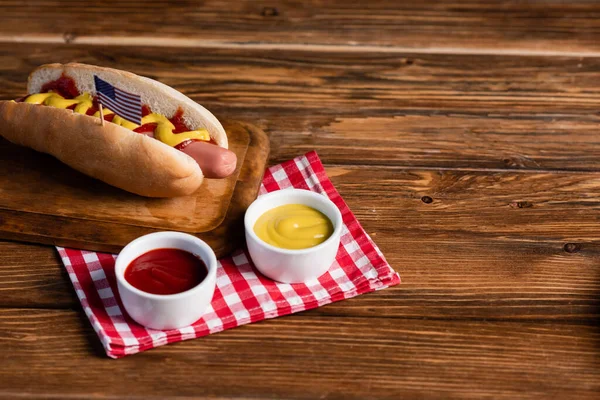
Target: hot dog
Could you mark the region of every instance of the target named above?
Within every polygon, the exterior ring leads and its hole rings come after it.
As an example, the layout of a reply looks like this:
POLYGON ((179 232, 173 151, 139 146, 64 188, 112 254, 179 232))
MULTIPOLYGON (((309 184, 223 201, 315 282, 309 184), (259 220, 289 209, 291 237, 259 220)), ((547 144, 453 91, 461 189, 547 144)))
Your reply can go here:
POLYGON ((224 178, 232 174, 236 167, 237 161, 235 153, 223 148, 215 146, 209 143, 200 141, 191 141, 182 146, 177 148, 194 159, 198 163, 206 178, 215 178, 217 179, 224 178))
POLYGON ((191 194, 198 189, 204 178, 223 178, 232 174, 236 167, 236 154, 228 150, 227 135, 219 121, 207 110, 176 90, 159 82, 124 71, 82 64, 45 64, 29 74, 28 95, 16 101, 0 101, 0 135, 11 142, 50 154, 66 164, 88 175, 130 192, 149 197, 173 197, 191 194), (143 106, 141 125, 133 123, 104 108, 104 126, 100 125, 99 112, 94 83, 94 75, 121 89, 140 95, 143 106))

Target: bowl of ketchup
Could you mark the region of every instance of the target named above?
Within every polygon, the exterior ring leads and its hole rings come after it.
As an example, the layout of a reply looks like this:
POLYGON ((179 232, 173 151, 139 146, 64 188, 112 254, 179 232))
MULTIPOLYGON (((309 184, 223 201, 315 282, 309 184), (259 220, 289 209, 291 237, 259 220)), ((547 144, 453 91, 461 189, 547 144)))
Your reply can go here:
POLYGON ((140 324, 152 329, 175 329, 190 325, 201 318, 212 299, 215 289, 217 261, 213 250, 203 241, 194 236, 178 232, 158 232, 140 237, 127 245, 118 256, 115 265, 115 271, 118 290, 125 309, 131 318, 140 324))

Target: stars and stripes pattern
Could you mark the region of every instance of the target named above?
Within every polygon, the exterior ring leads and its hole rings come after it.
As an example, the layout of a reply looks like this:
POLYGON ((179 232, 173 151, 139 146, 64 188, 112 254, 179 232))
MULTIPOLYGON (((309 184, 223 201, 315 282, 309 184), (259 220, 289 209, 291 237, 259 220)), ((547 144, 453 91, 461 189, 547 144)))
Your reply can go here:
POLYGON ((131 122, 141 125, 142 113, 141 96, 127 92, 117 88, 95 75, 94 76, 94 81, 99 103, 121 117, 131 122))

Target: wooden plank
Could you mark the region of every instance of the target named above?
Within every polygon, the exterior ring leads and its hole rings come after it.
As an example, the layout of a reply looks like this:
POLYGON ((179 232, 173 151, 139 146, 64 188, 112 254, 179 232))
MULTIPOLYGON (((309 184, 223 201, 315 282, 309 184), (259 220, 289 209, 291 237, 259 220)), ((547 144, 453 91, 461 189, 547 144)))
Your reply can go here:
POLYGON ((417 2, 375 1, 360 4, 341 0, 323 2, 318 0, 298 2, 290 0, 259 3, 249 0, 234 2, 215 0, 199 3, 191 1, 153 3, 132 1, 118 5, 97 1, 86 2, 85 8, 75 3, 61 4, 48 0, 21 2, 5 0, 0 5, 4 21, 0 26, 0 39, 7 41, 27 40, 84 43, 152 44, 166 46, 224 46, 247 45, 306 46, 318 51, 321 45, 345 46, 350 49, 358 47, 362 52, 370 47, 387 49, 396 47, 443 52, 558 53, 563 52, 584 54, 599 51, 598 36, 600 9, 596 3, 582 0, 566 2, 543 0, 532 2, 430 0, 417 2))
POLYGON ((594 398, 600 388, 600 364, 596 351, 600 343, 600 335, 593 321, 577 325, 420 320, 373 318, 318 318, 305 313, 249 325, 195 340, 173 344, 115 361, 106 358, 92 329, 75 311, 0 309, 0 345, 2 349, 2 379, 0 383, 0 396, 88 396, 92 393, 99 398, 119 397, 124 395, 137 397, 200 396, 207 398, 343 398, 347 399, 436 397, 460 399, 490 397, 499 399, 528 398, 594 398), (60 331, 48 328, 60 325, 60 331))
MULTIPOLYGON (((359 220, 383 251, 391 265, 401 274, 403 282, 400 286, 319 309, 316 313, 326 315, 373 316, 462 319, 483 318, 502 321, 533 320, 575 321, 598 317, 600 309, 600 242, 597 237, 597 221, 600 216, 600 174, 415 170, 376 167, 327 167, 328 174, 359 220)), ((70 283, 52 249, 4 244, 0 248, 0 283, 0 307, 78 307, 70 283), (26 261, 16 261, 16 251, 29 254, 26 261), (53 290, 47 291, 51 281, 53 290)))
POLYGON ((182 91, 217 114, 222 119, 244 120, 255 124, 272 135, 272 163, 286 160, 315 148, 327 163, 428 167, 598 171, 600 145, 597 134, 600 72, 600 58, 581 60, 577 58, 511 57, 371 54, 367 57, 351 53, 316 54, 297 51, 257 51, 198 49, 173 49, 110 47, 21 45, 16 50, 13 45, 2 44, 0 53, 0 98, 15 98, 24 94, 27 75, 34 67, 45 62, 75 60, 126 69, 158 79, 182 91))
POLYGON ((57 308, 65 308, 78 307, 78 300, 73 290, 66 272, 55 249, 49 246, 35 245, 14 242, 0 241, 0 294, 8 300, 4 306, 36 307, 57 308))
POLYGON ((1 43, 1 97, 12 98, 24 95, 26 79, 32 69, 43 63, 77 61, 124 69, 157 79, 207 104, 236 109, 272 110, 289 109, 333 116, 354 115, 367 116, 374 112, 385 112, 389 115, 402 115, 404 111, 444 111, 468 115, 480 113, 502 114, 508 112, 515 114, 535 111, 546 116, 563 113, 594 114, 598 107, 598 83, 600 58, 454 55, 419 54, 407 52, 402 54, 375 53, 367 55, 350 52, 332 52, 325 55, 309 51, 256 50, 234 49, 191 49, 117 46, 112 47, 71 45, 22 44, 15 48, 14 44, 1 43))
MULTIPOLYGON (((598 138, 599 118, 595 115, 576 116, 571 114, 553 116, 530 112, 518 115, 477 113, 471 114, 432 110, 423 112, 411 110, 388 116, 376 111, 369 116, 316 116, 304 113, 290 116, 272 113, 245 112, 241 115, 250 120, 257 119, 257 124, 271 134, 272 151, 271 162, 276 164, 316 148, 324 161, 333 164, 405 166, 409 168, 520 170, 540 171, 547 170, 578 171, 600 171, 600 142, 598 138)), ((223 110, 222 115, 240 114, 234 110, 223 110)))

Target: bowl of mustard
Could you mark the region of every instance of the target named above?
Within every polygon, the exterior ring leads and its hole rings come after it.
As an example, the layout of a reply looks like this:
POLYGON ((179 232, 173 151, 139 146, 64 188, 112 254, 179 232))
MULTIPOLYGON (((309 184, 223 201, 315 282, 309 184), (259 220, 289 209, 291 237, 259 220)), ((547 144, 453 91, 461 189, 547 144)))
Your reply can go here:
POLYGON ((250 256, 256 268, 264 275, 274 280, 285 283, 296 283, 305 282, 323 275, 333 265, 339 246, 343 222, 339 209, 328 197, 311 191, 299 189, 286 189, 266 194, 255 200, 246 211, 244 222, 246 240, 250 256))

